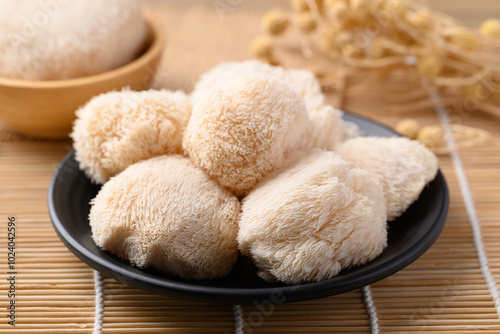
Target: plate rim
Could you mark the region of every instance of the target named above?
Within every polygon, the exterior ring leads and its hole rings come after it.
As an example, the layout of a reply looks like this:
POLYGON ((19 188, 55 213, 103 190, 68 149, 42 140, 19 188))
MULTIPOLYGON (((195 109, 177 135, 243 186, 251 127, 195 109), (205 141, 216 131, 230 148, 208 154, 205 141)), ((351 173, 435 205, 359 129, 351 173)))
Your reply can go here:
MULTIPOLYGON (((375 267, 366 269, 360 276, 356 271, 337 278, 334 286, 329 285, 330 280, 308 283, 299 285, 257 288, 248 289, 244 288, 231 288, 196 285, 196 281, 192 284, 184 282, 175 281, 153 275, 147 272, 143 272, 139 275, 128 268, 116 264, 100 256, 86 247, 68 231, 58 216, 54 196, 60 173, 68 161, 73 159, 75 153, 73 148, 59 163, 51 179, 48 190, 47 199, 48 211, 54 228, 59 238, 71 252, 90 267, 127 285, 162 295, 173 295, 203 302, 230 304, 248 304, 275 299, 281 303, 301 301, 315 299, 347 292, 376 282, 401 270, 416 260, 426 252, 438 238, 444 226, 449 208, 449 191, 445 178, 439 168, 435 179, 440 183, 443 191, 442 202, 439 212, 431 227, 423 236, 408 249, 391 260, 375 267)), ((373 125, 384 128, 397 136, 401 136, 392 129, 372 119, 343 111, 347 118, 355 118, 373 125)))

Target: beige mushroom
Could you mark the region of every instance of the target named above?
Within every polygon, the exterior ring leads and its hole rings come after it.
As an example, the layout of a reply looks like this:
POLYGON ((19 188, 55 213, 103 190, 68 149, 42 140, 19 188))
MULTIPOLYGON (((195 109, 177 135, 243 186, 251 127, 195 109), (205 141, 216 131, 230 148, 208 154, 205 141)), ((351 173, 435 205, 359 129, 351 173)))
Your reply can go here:
POLYGON ((192 114, 184 135, 183 146, 186 152, 196 165, 200 167, 223 185, 229 187, 239 196, 245 195, 265 176, 281 166, 286 152, 301 149, 306 137, 310 130, 310 124, 303 101, 290 87, 279 80, 263 74, 253 74, 232 81, 230 85, 201 99, 194 105, 192 114))
POLYGON ((139 92, 126 90, 119 92, 111 92, 100 95, 94 98, 76 112, 77 116, 71 136, 74 142, 74 147, 80 167, 93 182, 101 184, 133 163, 159 155, 182 152, 181 146, 183 132, 188 122, 191 109, 189 97, 181 91, 175 92, 165 90, 159 91, 154 90, 139 92))
POLYGON ((385 203, 379 182, 369 173, 346 162, 333 152, 314 149, 309 153, 297 152, 290 155, 282 168, 266 178, 243 200, 241 217, 239 223, 238 243, 242 254, 251 257, 259 270, 258 275, 267 281, 279 281, 291 284, 319 281, 334 277, 343 269, 366 263, 380 254, 387 244, 386 215, 385 203))
POLYGON ((358 167, 366 170, 378 178, 382 185, 386 203, 388 220, 393 220, 402 214, 418 197, 426 184, 433 180, 438 170, 438 162, 436 156, 421 144, 415 141, 400 137, 383 138, 375 137, 358 137, 345 142, 337 151, 344 159, 353 163, 358 167))
POLYGON ((306 106, 312 126, 312 130, 309 136, 305 138, 306 142, 305 145, 309 147, 317 147, 332 150, 347 137, 351 137, 356 134, 356 130, 351 124, 348 130, 345 123, 342 119, 342 111, 329 105, 325 97, 322 92, 320 84, 316 77, 311 71, 292 69, 286 69, 280 66, 274 66, 255 60, 239 62, 230 62, 222 63, 209 71, 202 75, 191 95, 194 104, 205 96, 211 94, 215 91, 230 86, 232 81, 236 78, 243 77, 253 73, 261 73, 269 75, 281 80, 290 86, 303 100, 306 106))
POLYGON ((128 261, 139 268, 153 267, 166 273, 190 279, 208 279, 224 276, 231 270, 238 256, 237 235, 237 222, 240 210, 240 202, 228 189, 222 187, 186 158, 175 155, 157 157, 132 165, 105 184, 93 200, 89 217, 94 241, 100 247, 128 261))
POLYGON ((83 77, 105 72, 126 64, 133 60, 139 54, 147 36, 147 27, 143 16, 141 3, 136 0, 107 0, 105 6, 98 1, 79 0, 37 1, 2 0, 0 8, 0 77, 35 80, 57 80, 83 77))

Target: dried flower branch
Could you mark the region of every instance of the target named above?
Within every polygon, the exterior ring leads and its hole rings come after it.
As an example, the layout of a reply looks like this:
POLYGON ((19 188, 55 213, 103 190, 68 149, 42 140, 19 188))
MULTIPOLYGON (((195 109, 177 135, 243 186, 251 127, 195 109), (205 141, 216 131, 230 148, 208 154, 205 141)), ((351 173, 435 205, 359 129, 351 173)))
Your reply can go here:
MULTIPOLYGON (((438 91, 461 88, 461 98, 476 97, 480 89, 482 93, 479 108, 496 116, 500 114, 500 19, 485 20, 478 30, 467 28, 449 16, 432 10, 415 0, 293 0, 291 12, 272 10, 263 17, 263 27, 268 35, 266 42, 260 37, 252 44, 252 51, 258 57, 271 63, 280 63, 281 59, 275 55, 277 50, 302 57, 316 66, 314 70, 324 87, 341 88, 348 95, 359 92, 361 88, 345 86, 348 77, 361 74, 382 82, 395 73, 402 72, 412 77, 424 79, 438 91), (296 46, 280 42, 281 35, 295 29, 294 39, 296 46), (375 73, 372 77, 367 71, 375 73)), ((408 103, 411 111, 429 105, 421 100, 411 99, 408 103)), ((460 99, 459 95, 445 100, 451 103, 460 99)), ((416 85, 420 85, 421 81, 415 79, 416 85)))

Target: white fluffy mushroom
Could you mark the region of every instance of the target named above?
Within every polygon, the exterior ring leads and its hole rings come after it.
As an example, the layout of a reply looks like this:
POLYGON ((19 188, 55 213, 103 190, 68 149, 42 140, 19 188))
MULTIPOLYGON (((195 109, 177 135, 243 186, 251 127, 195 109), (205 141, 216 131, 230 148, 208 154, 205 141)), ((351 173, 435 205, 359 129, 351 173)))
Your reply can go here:
POLYGON ((378 178, 382 185, 386 202, 388 220, 393 220, 402 214, 418 197, 426 184, 433 180, 438 170, 438 162, 435 155, 418 142, 401 137, 382 138, 378 137, 358 137, 345 142, 337 151, 344 159, 353 163, 358 167, 366 170, 378 178))
POLYGON ((34 1, 2 0, 0 8, 0 66, 0 77, 35 80, 51 80, 77 78, 105 72, 128 63, 138 55, 145 41, 147 29, 143 16, 141 3, 136 0, 107 0, 104 6, 100 1, 77 0, 65 1, 34 1))
POLYGON ((238 240, 241 253, 252 258, 259 270, 259 276, 268 281, 280 281, 289 284, 295 284, 325 280, 337 275, 342 269, 366 263, 380 254, 387 245, 386 212, 382 191, 379 183, 371 174, 348 163, 332 152, 315 149, 308 153, 297 152, 289 156, 282 168, 266 178, 243 200, 239 227, 238 240))
POLYGON ((201 170, 197 168, 186 158, 174 155, 157 157, 132 165, 105 184, 93 200, 89 217, 94 241, 100 247, 130 262, 140 268, 152 267, 170 274, 190 279, 209 279, 224 276, 231 270, 238 256, 237 235, 237 222, 240 210, 240 202, 230 191, 211 179, 201 170))
POLYGON ((342 118, 342 111, 328 104, 322 92, 321 87, 319 82, 312 72, 306 70, 290 69, 286 69, 280 66, 272 66, 257 60, 251 60, 240 62, 230 62, 222 63, 202 75, 191 95, 194 104, 206 96, 211 94, 215 91, 229 87, 233 79, 243 77, 253 73, 262 73, 277 78, 290 86, 304 101, 312 126, 313 126, 309 136, 305 138, 304 146, 313 147, 317 147, 332 150, 347 136, 350 136, 353 132, 351 124, 351 129, 346 129, 346 125, 342 118), (349 134, 345 133, 348 130, 349 134))
POLYGON ((250 60, 239 62, 225 62, 218 65, 202 75, 198 81, 191 95, 194 104, 207 95, 230 86, 233 79, 245 77, 251 74, 265 74, 281 80, 292 87, 295 92, 303 99, 307 109, 315 109, 324 105, 325 99, 322 93, 321 87, 318 81, 312 72, 304 70, 286 69, 280 66, 272 66, 257 60, 250 60))
POLYGON ((183 147, 193 162, 222 184, 230 188, 239 196, 246 195, 263 177, 282 165, 285 153, 303 148, 304 138, 310 131, 310 125, 303 101, 290 87, 277 79, 263 74, 254 74, 231 81, 231 84, 199 100, 194 106, 190 120, 184 134, 183 147))
POLYGON ((93 182, 101 184, 133 163, 159 155, 182 152, 181 146, 183 133, 189 119, 191 108, 189 97, 181 91, 174 92, 165 90, 158 91, 154 90, 138 92, 124 90, 120 92, 109 92, 95 97, 76 112, 77 118, 74 123, 72 137, 76 154, 76 159, 79 163, 80 167, 93 182))

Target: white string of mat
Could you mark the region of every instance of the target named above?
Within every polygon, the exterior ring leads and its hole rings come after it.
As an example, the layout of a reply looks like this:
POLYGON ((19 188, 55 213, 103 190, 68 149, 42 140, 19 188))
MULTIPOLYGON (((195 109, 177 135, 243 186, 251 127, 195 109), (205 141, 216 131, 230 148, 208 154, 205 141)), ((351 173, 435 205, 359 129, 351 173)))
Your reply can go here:
POLYGON ((362 288, 363 297, 368 316, 369 316, 371 333, 374 334, 379 334, 378 316, 376 308, 374 304, 373 298, 370 286, 368 285, 362 288))
POLYGON ((466 175, 465 170, 458 152, 454 147, 456 147, 456 143, 453 137, 452 131, 450 129, 450 123, 447 111, 441 102, 439 94, 435 90, 428 93, 434 104, 435 110, 439 118, 441 123, 445 129, 446 137, 450 138, 446 143, 448 148, 450 148, 450 154, 458 180, 465 206, 473 232, 474 243, 476 248, 482 274, 488 286, 491 295, 495 304, 497 314, 500 320, 500 296, 498 287, 489 267, 488 260, 484 247, 480 223, 478 218, 469 184, 466 175))
POLYGON ((241 305, 234 305, 233 307, 235 323, 235 334, 244 334, 243 311, 242 313, 242 310, 241 305))
POLYGON ((93 334, 102 334, 103 316, 104 292, 104 281, 102 275, 98 271, 94 270, 94 275, 95 297, 95 314, 94 327, 93 334))

